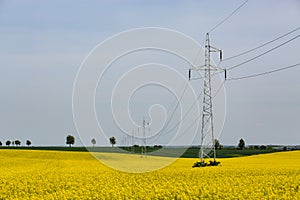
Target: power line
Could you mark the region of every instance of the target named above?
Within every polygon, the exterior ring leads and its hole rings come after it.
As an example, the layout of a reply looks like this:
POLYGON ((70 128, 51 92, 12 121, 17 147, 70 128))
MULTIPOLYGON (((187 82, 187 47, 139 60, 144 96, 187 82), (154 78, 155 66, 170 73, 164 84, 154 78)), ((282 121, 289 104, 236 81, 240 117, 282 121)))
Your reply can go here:
MULTIPOLYGON (((181 101, 186 91, 187 87, 189 83, 190 82, 186 82, 185 86, 184 87, 180 97, 179 100, 176 101, 176 98, 169 108, 167 112, 168 115, 169 113, 171 110, 171 109, 176 102, 177 102, 177 103, 169 119, 164 125, 161 131, 161 132, 165 130, 168 126, 172 119, 181 101)), ((201 78, 197 78, 197 79, 201 79, 204 77, 199 77, 201 78)))
MULTIPOLYGON (((181 95, 179 99, 178 101, 177 99, 177 103, 172 113, 171 114, 171 115, 168 121, 167 121, 162 129, 162 131, 166 129, 173 117, 183 97, 186 91, 187 87, 189 83, 187 80, 186 83, 181 95)), ((170 107, 167 113, 168 114, 176 101, 176 98, 173 103, 170 107)))
MULTIPOLYGON (((169 129, 165 132, 164 131, 164 135, 166 135, 173 131, 174 129, 180 125, 182 121, 184 121, 188 114, 196 104, 202 95, 203 94, 203 90, 197 97, 191 105, 187 111, 180 120, 176 122, 176 123, 173 127, 169 129)), ((214 94, 213 98, 215 97, 220 90, 221 88, 224 84, 226 82, 223 82, 222 85, 217 90, 216 94, 214 94)), ((163 128, 160 132, 160 134, 156 137, 158 138, 153 141, 153 142, 157 141, 159 137, 160 137, 163 132, 164 129, 163 128)), ((213 77, 218 74, 222 72, 215 72, 215 73, 211 75, 213 77)), ((197 79, 203 79, 203 77, 199 78, 197 79)), ((196 79, 190 79, 193 80, 198 80, 196 79)), ((199 115, 198 119, 200 117, 199 115)), ((202 116, 202 113, 201 114, 202 116)))
POLYGON ((300 66, 300 63, 299 63, 285 67, 269 71, 261 73, 251 75, 240 77, 226 79, 229 81, 234 80, 239 80, 244 79, 251 78, 255 77, 269 74, 280 71, 288 69, 295 67, 300 66))
MULTIPOLYGON (((170 118, 169 119, 164 125, 161 131, 164 131, 166 129, 174 115, 179 105, 179 104, 185 93, 188 85, 190 83, 188 82, 187 81, 184 87, 181 95, 179 99, 179 101, 176 101, 176 98, 173 102, 169 108, 167 112, 167 115, 171 110, 171 109, 175 103, 177 102, 177 103, 172 113, 170 118)), ((200 52, 202 48, 201 48, 197 51, 196 56, 194 60, 194 62, 195 64, 199 56, 200 52)), ((204 77, 199 77, 201 78, 197 78, 197 79, 201 79, 204 77)))
MULTIPOLYGON (((182 98, 186 90, 188 85, 188 81, 186 81, 186 83, 182 89, 183 90, 179 90, 182 91, 182 92, 179 99, 183 99, 182 98)), ((174 106, 172 105, 176 105, 174 104, 179 101, 175 101, 177 100, 175 99, 169 108, 167 112, 168 114, 170 112, 172 107, 174 106)), ((177 105, 174 107, 176 107, 175 110, 177 109, 178 102, 177 105)))
MULTIPOLYGON (((202 116, 203 112, 203 110, 196 118, 183 132, 185 134, 180 135, 179 138, 185 135, 188 131, 194 124, 195 123, 196 123, 198 119, 202 116)), ((224 80, 218 89, 217 89, 215 93, 212 97, 212 101, 214 99, 221 90, 225 83, 225 82, 224 80)))
POLYGON ((298 36, 294 37, 291 39, 281 44, 274 47, 275 48, 270 49, 267 51, 252 58, 243 62, 233 66, 227 69, 228 70, 230 70, 236 68, 249 62, 262 56, 282 46, 298 38, 299 36, 300 38, 300 35, 296 35, 298 36))
MULTIPOLYGON (((154 142, 159 138, 163 131, 167 128, 173 117, 182 99, 184 95, 186 90, 189 83, 190 82, 186 82, 186 83, 184 87, 181 95, 179 99, 179 100, 176 101, 176 98, 173 102, 169 108, 167 112, 167 115, 171 110, 171 109, 176 102, 177 102, 177 103, 169 119, 164 125, 162 129, 161 131, 160 129, 160 133, 161 134, 155 135, 159 137, 154 141, 154 142)), ((200 52, 202 48, 200 48, 197 52, 194 62, 195 64, 199 56, 200 52)), ((176 125, 166 132, 167 133, 168 133, 175 128, 176 128, 176 126, 180 124, 180 120, 177 125, 176 125)), ((194 80, 204 79, 202 78, 204 77, 200 77, 193 79, 194 80)), ((197 99, 199 99, 199 98, 201 94, 200 94, 197 99)), ((189 110, 186 114, 190 111, 190 110, 189 110)), ((191 109, 193 107, 189 108, 191 109)))
MULTIPOLYGON (((169 119, 165 124, 158 135, 155 135, 149 138, 153 138, 158 137, 153 142, 157 141, 158 139, 162 134, 164 132, 164 135, 168 134, 169 133, 173 130, 179 125, 180 125, 181 121, 183 121, 187 115, 192 109, 199 99, 202 94, 202 92, 201 92, 193 103, 192 105, 185 114, 181 120, 177 121, 176 125, 175 125, 171 128, 165 132, 165 130, 168 126, 176 111, 182 99, 187 88, 189 82, 187 82, 187 84, 185 86, 180 98, 179 97, 179 101, 177 101, 177 103, 172 113, 170 118, 169 119)), ((175 100, 170 107, 167 113, 169 113, 169 112, 173 106, 176 102, 176 100, 175 100)), ((201 77, 197 79, 201 79, 204 77, 201 77)))
POLYGON ((251 49, 246 51, 230 57, 223 59, 223 61, 229 60, 240 56, 244 55, 260 48, 269 44, 282 38, 300 29, 300 27, 299 27, 295 29, 276 38, 263 44, 251 49))
MULTIPOLYGON (((298 63, 296 64, 281 68, 265 72, 251 75, 241 77, 231 78, 226 79, 226 81, 231 81, 244 79, 256 77, 269 74, 276 72, 281 71, 299 66, 300 66, 300 63, 298 63)), ((174 126, 164 133, 164 135, 166 135, 171 132, 177 127, 179 126, 181 122, 185 119, 187 115, 192 109, 195 105, 196 103, 202 95, 203 93, 203 91, 202 91, 195 100, 182 118, 182 119, 177 122, 174 126)), ((201 112, 196 118, 183 132, 185 134, 178 136, 180 137, 184 136, 192 126, 196 123, 198 119, 202 116, 203 112, 201 112)), ((223 82, 212 97, 212 99, 214 99, 220 91, 223 86, 224 86, 225 82, 224 80, 223 82)), ((161 135, 163 131, 159 131, 162 132, 157 136, 159 137, 152 142, 154 142, 158 140, 158 139, 161 135)), ((216 73, 212 75, 215 75, 220 73, 216 73)), ((137 139, 139 139, 138 137, 137 139)), ((151 136, 150 137, 151 139, 151 136)))
POLYGON ((213 31, 218 27, 221 25, 227 20, 234 14, 249 1, 247 0, 245 1, 231 13, 225 18, 213 27, 209 32, 209 33, 213 31))
MULTIPOLYGON (((197 97, 187 111, 183 116, 182 119, 178 120, 177 123, 165 132, 164 131, 164 135, 166 135, 172 132, 175 128, 179 126, 183 120, 187 117, 188 114, 196 104, 202 95, 203 94, 203 90, 197 97)), ((158 134, 157 140, 156 138, 153 142, 157 141, 162 134, 163 132, 163 130, 161 130, 159 136, 158 134)))

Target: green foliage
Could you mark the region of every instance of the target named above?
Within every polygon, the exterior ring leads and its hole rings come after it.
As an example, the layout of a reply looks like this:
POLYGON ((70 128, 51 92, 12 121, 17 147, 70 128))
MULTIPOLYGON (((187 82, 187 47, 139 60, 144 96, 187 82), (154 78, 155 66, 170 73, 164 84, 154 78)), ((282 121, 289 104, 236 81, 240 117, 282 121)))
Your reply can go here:
POLYGON ((245 141, 242 139, 239 140, 238 148, 242 150, 243 149, 245 148, 245 141))
POLYGON ((208 164, 203 161, 199 162, 194 163, 193 167, 192 165, 193 168, 198 167, 203 167, 208 166, 206 165, 208 164))
POLYGON ((215 139, 214 141, 214 145, 216 150, 221 150, 222 149, 222 145, 220 144, 219 140, 215 139))
POLYGON ((266 150, 268 148, 264 145, 261 145, 260 148, 260 150, 266 150))
POLYGON ((21 141, 17 140, 15 140, 15 144, 16 146, 20 146, 21 145, 21 141))
POLYGON ((109 141, 110 139, 110 142, 111 146, 112 144, 112 148, 116 143, 116 141, 115 137, 110 137, 109 141))
POLYGON ((26 143, 27 146, 30 146, 31 145, 31 141, 29 140, 27 140, 26 143))
POLYGON ((8 140, 6 142, 6 146, 10 146, 11 142, 12 141, 8 140))
POLYGON ((91 141, 91 143, 93 144, 93 148, 95 146, 96 142, 97 141, 93 138, 91 141))
POLYGON ((75 139, 74 136, 70 135, 68 135, 66 139, 66 144, 70 145, 69 146, 70 148, 72 144, 73 145, 75 143, 75 139))
POLYGON ((193 167, 192 165, 193 168, 198 167, 214 166, 218 166, 220 163, 220 162, 215 160, 213 161, 210 160, 209 163, 208 163, 204 161, 194 163, 193 167))
POLYGON ((273 150, 275 149, 271 146, 267 146, 267 148, 265 149, 269 150, 273 150))

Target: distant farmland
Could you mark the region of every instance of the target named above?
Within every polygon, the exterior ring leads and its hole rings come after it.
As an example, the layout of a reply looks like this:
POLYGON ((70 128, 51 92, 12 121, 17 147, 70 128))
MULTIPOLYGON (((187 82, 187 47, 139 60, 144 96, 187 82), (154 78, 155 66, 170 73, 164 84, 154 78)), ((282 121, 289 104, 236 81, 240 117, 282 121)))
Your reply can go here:
MULTIPOLYGON (((87 147, 63 147, 53 146, 31 147, 6 147, 2 146, 4 147, 0 147, 0 149, 6 149, 39 150, 43 150, 66 151, 72 151, 85 152, 89 151, 94 152, 106 152, 125 153, 140 154, 141 152, 140 146, 139 148, 123 147, 87 147)), ((270 153, 278 151, 279 150, 261 150, 247 149, 241 150, 234 148, 226 148, 228 149, 217 150, 217 157, 220 158, 227 158, 234 157, 247 156, 261 154, 270 153)), ((185 150, 185 148, 175 147, 168 147, 164 154, 155 153, 155 155, 161 156, 172 157, 177 157, 178 153, 185 150)), ((181 158, 198 158, 199 148, 193 147, 186 149, 186 151, 182 154, 181 158)), ((160 149, 158 148, 150 147, 146 150, 149 152, 152 152, 160 149)))

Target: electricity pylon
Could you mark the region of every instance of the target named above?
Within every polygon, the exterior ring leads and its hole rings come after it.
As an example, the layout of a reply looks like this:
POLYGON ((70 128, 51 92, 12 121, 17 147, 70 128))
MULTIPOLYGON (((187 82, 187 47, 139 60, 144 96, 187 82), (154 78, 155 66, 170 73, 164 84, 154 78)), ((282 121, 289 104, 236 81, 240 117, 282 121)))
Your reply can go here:
POLYGON ((147 121, 144 119, 143 120, 142 127, 139 128, 138 129, 139 132, 140 128, 142 129, 142 141, 141 150, 141 154, 144 155, 146 154, 146 131, 150 132, 149 122, 145 122, 147 121))
POLYGON ((226 78, 226 71, 223 69, 219 67, 211 65, 210 60, 210 53, 213 52, 219 52, 220 58, 221 61, 222 59, 222 51, 210 45, 209 33, 206 34, 205 53, 205 61, 204 65, 194 67, 189 70, 189 80, 193 80, 191 78, 191 70, 198 71, 204 71, 204 75, 203 77, 204 81, 203 88, 203 103, 201 131, 201 144, 199 154, 201 164, 202 163, 204 163, 204 157, 209 157, 207 153, 203 152, 205 147, 204 141, 206 137, 211 137, 211 141, 212 143, 211 147, 210 147, 213 152, 213 157, 215 162, 216 157, 215 142, 214 132, 213 119, 213 105, 212 98, 211 72, 214 71, 216 72, 221 71, 225 71, 225 80, 226 78))

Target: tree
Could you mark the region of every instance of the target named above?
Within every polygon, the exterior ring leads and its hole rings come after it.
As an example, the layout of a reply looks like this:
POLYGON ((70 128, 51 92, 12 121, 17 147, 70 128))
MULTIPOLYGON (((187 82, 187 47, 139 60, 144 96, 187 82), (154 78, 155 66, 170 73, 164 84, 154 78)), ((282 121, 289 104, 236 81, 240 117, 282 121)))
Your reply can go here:
POLYGON ((116 143, 116 141, 115 137, 110 137, 109 141, 110 139, 110 142, 111 146, 112 144, 112 148, 116 143))
POLYGON ((214 141, 214 145, 216 150, 220 150, 222 147, 222 146, 219 141, 220 140, 216 139, 214 141))
POLYGON ((271 146, 267 146, 266 149, 272 151, 275 149, 271 146))
POLYGON ((28 141, 27 139, 26 144, 28 147, 31 145, 31 141, 29 140, 28 141))
POLYGON ((73 145, 75 143, 75 139, 74 136, 70 135, 69 134, 66 138, 66 144, 70 145, 69 146, 70 148, 72 144, 73 145))
POLYGON ((260 148, 260 150, 266 150, 267 147, 264 145, 262 145, 258 148, 260 148))
POLYGON ((285 145, 283 148, 283 151, 287 151, 288 149, 285 145))
POLYGON ((91 143, 93 144, 93 148, 95 146, 96 142, 97 141, 93 138, 91 141, 91 143))
POLYGON ((238 146, 241 150, 245 148, 245 142, 242 138, 241 140, 240 138, 238 146))
POLYGON ((0 146, 2 146, 2 142, 0 140, 0 146))
POLYGON ((6 141, 6 146, 10 146, 11 142, 12 141, 7 140, 9 141, 6 141))
POLYGON ((16 146, 20 146, 21 145, 21 141, 17 140, 15 140, 15 144, 16 146))

